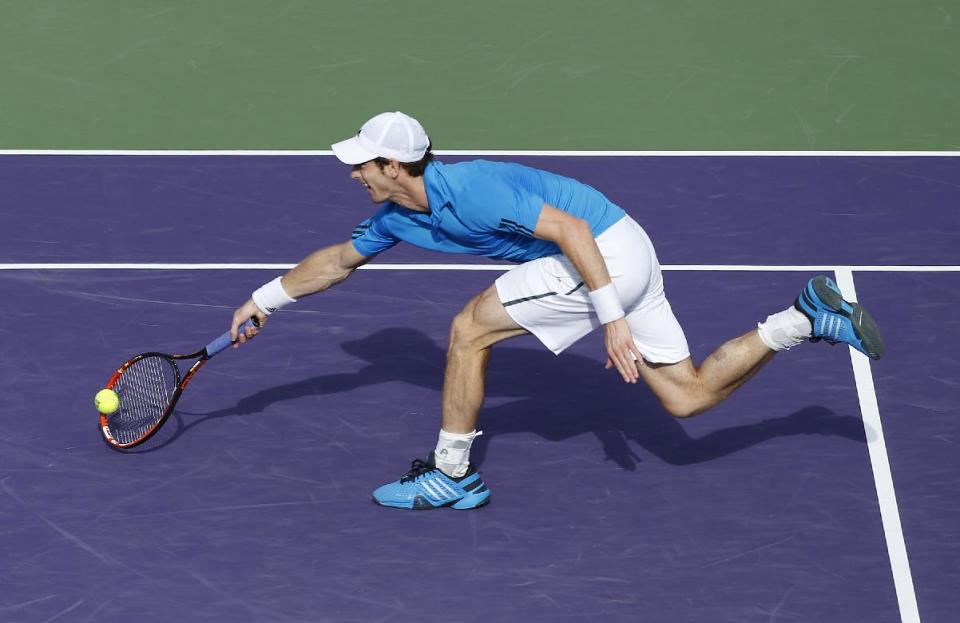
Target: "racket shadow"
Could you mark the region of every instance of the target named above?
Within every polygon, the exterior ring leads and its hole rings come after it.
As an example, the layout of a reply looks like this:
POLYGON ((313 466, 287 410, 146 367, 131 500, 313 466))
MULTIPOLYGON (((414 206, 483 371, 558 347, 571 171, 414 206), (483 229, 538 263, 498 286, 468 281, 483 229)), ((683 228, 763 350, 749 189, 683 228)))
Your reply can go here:
MULTIPOLYGON (((645 385, 628 386, 596 361, 572 353, 557 357, 545 350, 502 345, 494 348, 487 374, 487 399, 500 405, 484 408, 480 420, 485 433, 474 446, 472 461, 482 464, 488 447, 501 437, 517 433, 532 433, 548 441, 561 441, 581 435, 593 435, 599 441, 605 458, 626 470, 634 470, 642 460, 637 447, 669 464, 684 465, 710 461, 777 438, 812 435, 839 437, 864 444, 866 440, 862 418, 837 414, 821 405, 811 405, 791 413, 723 428, 698 437, 690 435, 682 421, 668 415, 645 385)), ((389 328, 341 345, 345 353, 369 363, 357 372, 316 376, 256 392, 239 400, 233 407, 197 414, 189 423, 182 417, 188 412, 175 412, 175 429, 140 452, 152 452, 168 446, 195 427, 218 418, 258 415, 285 401, 340 393, 388 382, 400 382, 441 392, 445 351, 421 331, 403 328, 389 328)), ((758 403, 757 409, 775 411, 777 406, 758 403)))

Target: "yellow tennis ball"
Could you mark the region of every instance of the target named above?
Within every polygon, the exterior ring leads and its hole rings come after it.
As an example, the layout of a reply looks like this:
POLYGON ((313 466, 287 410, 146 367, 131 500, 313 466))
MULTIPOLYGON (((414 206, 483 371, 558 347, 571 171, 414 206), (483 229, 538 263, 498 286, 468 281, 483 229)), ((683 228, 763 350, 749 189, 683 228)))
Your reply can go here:
POLYGON ((114 413, 119 407, 119 397, 112 389, 103 389, 96 394, 94 401, 96 407, 99 412, 108 415, 114 413))

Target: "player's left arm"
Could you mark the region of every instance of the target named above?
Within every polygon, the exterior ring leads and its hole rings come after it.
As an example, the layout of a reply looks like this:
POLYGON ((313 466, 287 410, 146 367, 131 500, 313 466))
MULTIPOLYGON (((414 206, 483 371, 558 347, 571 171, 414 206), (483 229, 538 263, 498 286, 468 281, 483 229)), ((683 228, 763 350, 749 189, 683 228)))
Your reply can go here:
MULTIPOLYGON (((605 263, 587 222, 548 204, 543 204, 534 232, 535 237, 556 243, 578 271, 588 289, 593 292, 611 284, 611 280, 605 263)), ((621 317, 604 324, 605 338, 608 356, 607 368, 616 366, 626 382, 635 383, 639 377, 638 364, 642 365, 643 359, 635 344, 625 318, 621 317)))

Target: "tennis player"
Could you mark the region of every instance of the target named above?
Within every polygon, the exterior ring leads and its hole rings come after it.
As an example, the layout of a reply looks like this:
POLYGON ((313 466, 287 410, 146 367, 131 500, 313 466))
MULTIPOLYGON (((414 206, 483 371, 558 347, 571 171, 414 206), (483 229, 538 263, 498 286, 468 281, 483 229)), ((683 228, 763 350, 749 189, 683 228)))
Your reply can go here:
POLYGON ((473 298, 452 321, 442 397, 442 424, 436 447, 425 460, 416 459, 406 475, 373 491, 377 504, 405 509, 476 508, 489 503, 491 492, 469 460, 484 392, 485 367, 493 344, 529 332, 557 355, 595 329, 603 327, 608 369, 614 367, 628 384, 643 379, 671 415, 682 418, 701 413, 727 398, 776 354, 808 340, 848 344, 876 360, 883 355, 883 342, 876 324, 861 306, 844 301, 836 285, 824 275, 811 279, 793 305, 768 317, 758 327, 723 344, 698 367, 693 365, 685 336, 665 295, 660 266, 652 242, 641 226, 594 188, 575 180, 517 164, 480 160, 446 165, 434 159, 429 138, 418 121, 400 112, 387 112, 368 119, 357 135, 331 146, 338 159, 352 167, 351 176, 381 209, 354 229, 351 240, 316 251, 283 276, 260 287, 233 315, 232 331, 241 343, 257 334, 256 328, 236 336, 239 325, 254 316, 263 324, 271 313, 305 296, 321 292, 345 280, 356 269, 401 241, 436 251, 481 255, 518 264, 473 298))

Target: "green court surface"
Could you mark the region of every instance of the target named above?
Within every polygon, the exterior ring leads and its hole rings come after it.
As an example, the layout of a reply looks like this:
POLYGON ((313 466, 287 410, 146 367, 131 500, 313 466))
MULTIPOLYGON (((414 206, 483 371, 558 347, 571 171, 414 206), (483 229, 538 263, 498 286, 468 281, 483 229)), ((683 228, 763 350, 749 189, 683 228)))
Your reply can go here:
POLYGON ((560 1, 402 2, 283 0, 128 0, 0 0, 0 149, 323 149, 374 113, 399 108, 420 118, 442 149, 713 150, 949 150, 960 148, 960 41, 956 24, 960 2, 919 0, 740 0, 734 3, 680 0, 581 2, 560 1))

